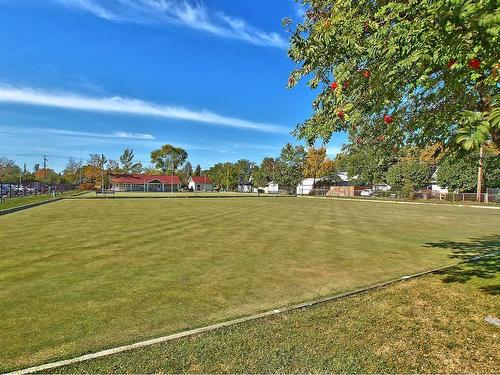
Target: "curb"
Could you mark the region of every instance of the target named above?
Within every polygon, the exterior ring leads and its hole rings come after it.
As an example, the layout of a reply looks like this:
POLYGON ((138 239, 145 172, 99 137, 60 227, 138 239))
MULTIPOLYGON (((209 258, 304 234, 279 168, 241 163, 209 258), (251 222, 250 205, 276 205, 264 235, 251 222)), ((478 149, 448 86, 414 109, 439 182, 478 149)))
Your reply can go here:
POLYGON ((49 200, 28 204, 24 205, 7 209, 1 210, 0 211, 0 216, 9 214, 27 209, 54 202, 64 199, 62 198, 54 198, 49 200))
POLYGON ((432 206, 459 207, 474 208, 495 209, 500 210, 500 206, 491 206, 479 205, 475 204, 473 205, 461 204, 439 203, 428 202, 428 203, 421 202, 399 201, 384 200, 380 199, 380 200, 375 199, 355 198, 328 197, 323 196, 299 196, 297 197, 312 199, 336 200, 361 202, 382 203, 400 204, 417 205, 432 206))
POLYGON ((452 268, 464 263, 474 262, 481 259, 494 256, 500 254, 500 250, 496 252, 487 254, 460 261, 452 264, 405 276, 347 292, 285 307, 275 309, 260 313, 211 325, 184 331, 160 337, 100 351, 65 360, 58 361, 5 373, 5 375, 13 375, 28 374, 40 371, 48 370, 85 361, 99 358, 135 349, 141 348, 182 338, 250 321, 252 321, 275 315, 313 306, 319 304, 345 298, 374 290, 383 288, 399 282, 438 272, 448 268, 452 268))

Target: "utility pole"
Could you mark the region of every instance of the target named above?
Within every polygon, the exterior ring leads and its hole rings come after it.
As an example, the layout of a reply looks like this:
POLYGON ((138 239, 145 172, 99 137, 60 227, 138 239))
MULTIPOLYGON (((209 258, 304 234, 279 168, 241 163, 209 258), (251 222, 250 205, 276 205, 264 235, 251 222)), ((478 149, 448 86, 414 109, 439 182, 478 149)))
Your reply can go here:
POLYGON ((171 193, 173 193, 173 185, 174 169, 174 157, 172 154, 171 159, 172 170, 171 181, 171 193))
MULTIPOLYGON (((45 185, 47 178, 47 165, 48 161, 47 156, 45 153, 43 156, 43 182, 45 185)), ((43 190, 42 188, 42 192, 43 194, 43 190)))
POLYGON ((481 202, 482 195, 483 175, 483 162, 484 148, 482 144, 479 151, 479 165, 478 170, 477 189, 477 193, 476 198, 477 202, 481 202))
POLYGON ((46 179, 47 164, 48 162, 47 156, 45 153, 43 156, 43 175, 45 181, 46 179))
MULTIPOLYGON (((21 173, 27 174, 25 173, 27 173, 27 169, 26 164, 25 162, 23 166, 23 170, 24 171, 20 172, 20 186, 22 182, 21 179, 21 173)), ((27 193, 27 189, 26 186, 24 186, 23 191, 23 192, 26 197, 27 193)), ((26 185, 26 182, 25 183, 26 185)))
POLYGON ((104 154, 101 154, 101 187, 102 194, 104 197, 104 157, 105 159, 104 154))

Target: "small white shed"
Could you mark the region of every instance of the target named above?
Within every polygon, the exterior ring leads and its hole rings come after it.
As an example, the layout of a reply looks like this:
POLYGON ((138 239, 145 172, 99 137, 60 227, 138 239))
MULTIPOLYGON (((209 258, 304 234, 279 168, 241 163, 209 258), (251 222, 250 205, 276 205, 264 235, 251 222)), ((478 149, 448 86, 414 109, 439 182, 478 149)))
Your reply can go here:
POLYGON ((189 178, 188 185, 189 189, 196 192, 209 192, 213 191, 213 181, 209 178, 206 176, 192 176, 189 178))

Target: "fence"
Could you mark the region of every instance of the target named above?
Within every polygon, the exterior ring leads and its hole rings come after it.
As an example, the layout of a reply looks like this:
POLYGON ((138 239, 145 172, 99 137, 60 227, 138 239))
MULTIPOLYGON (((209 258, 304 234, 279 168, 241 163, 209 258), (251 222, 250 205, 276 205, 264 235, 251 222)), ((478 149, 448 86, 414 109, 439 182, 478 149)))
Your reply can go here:
MULTIPOLYGON (((328 189, 312 189, 309 195, 319 196, 342 197, 380 198, 387 199, 404 199, 403 195, 401 191, 378 191, 371 193, 373 194, 363 196, 361 193, 363 189, 356 187, 335 186, 328 189)), ((441 193, 428 190, 414 192, 413 199, 434 200, 462 203, 478 203, 476 193, 458 193, 454 192, 446 193, 441 193)), ((488 188, 485 193, 481 193, 481 203, 500 203, 500 189, 494 189, 488 188)), ((370 190, 368 187, 364 187, 365 191, 370 190)))
MULTIPOLYGON (((477 202, 477 193, 460 193, 452 192, 446 193, 430 192, 429 196, 423 199, 435 199, 447 201, 452 202, 460 202, 464 203, 473 202, 477 202)), ((500 203, 500 189, 486 189, 486 192, 481 194, 481 202, 486 203, 500 203)))
POLYGON ((31 183, 22 185, 9 183, 4 183, 0 180, 0 197, 13 197, 18 196, 37 195, 50 193, 54 192, 56 193, 60 193, 76 189, 76 185, 68 184, 52 184, 50 185, 38 183, 31 183))
POLYGON ((331 186, 324 188, 317 188, 310 190, 309 195, 324 196, 350 197, 355 196, 361 196, 361 192, 368 188, 363 186, 331 186))

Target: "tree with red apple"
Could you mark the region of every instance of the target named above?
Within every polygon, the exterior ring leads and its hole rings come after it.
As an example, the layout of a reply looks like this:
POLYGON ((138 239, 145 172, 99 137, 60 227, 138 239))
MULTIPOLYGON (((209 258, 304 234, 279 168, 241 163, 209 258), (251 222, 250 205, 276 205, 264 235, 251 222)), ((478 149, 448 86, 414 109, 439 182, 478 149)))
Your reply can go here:
POLYGON ((305 18, 295 26, 288 25, 292 31, 289 56, 298 66, 290 75, 289 87, 295 86, 302 77, 309 77, 308 86, 319 93, 313 104, 312 116, 296 127, 294 135, 311 143, 320 139, 327 143, 335 132, 346 131, 353 143, 369 145, 384 143, 398 147, 406 144, 420 146, 438 143, 451 147, 458 145, 467 151, 478 150, 484 142, 491 142, 500 147, 500 115, 495 95, 499 81, 499 14, 496 0, 406 0, 402 1, 374 0, 342 1, 338 0, 304 0, 300 2, 308 9, 305 18))

